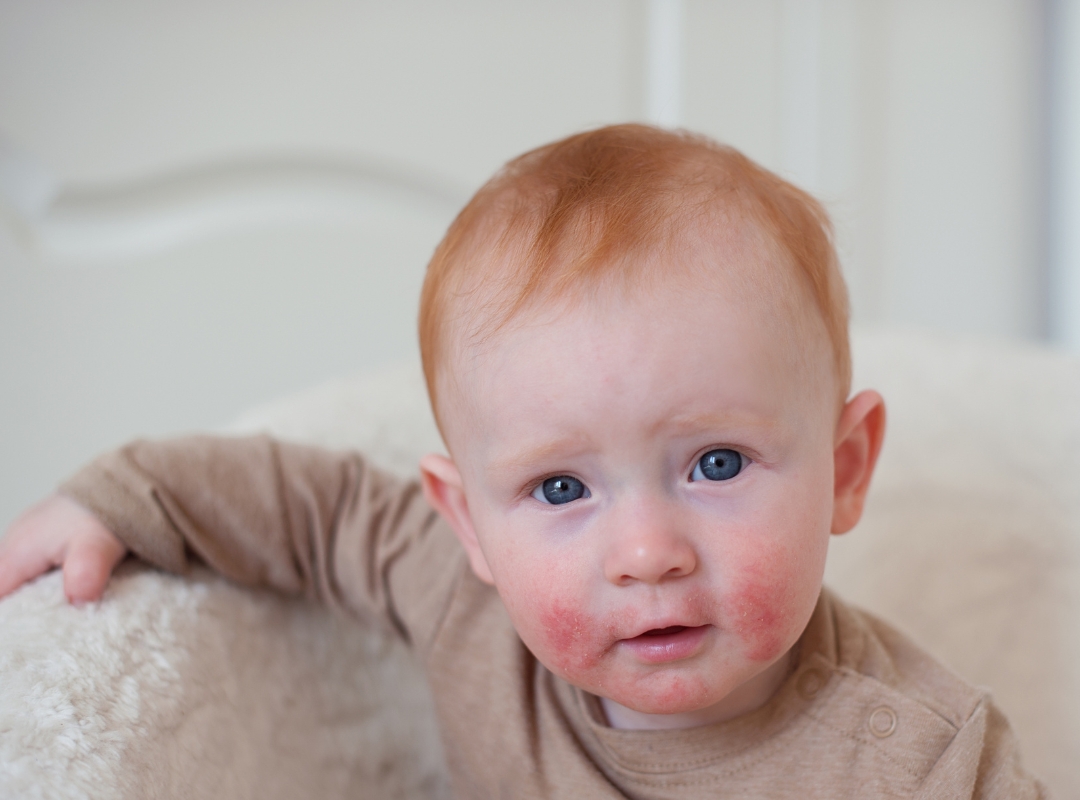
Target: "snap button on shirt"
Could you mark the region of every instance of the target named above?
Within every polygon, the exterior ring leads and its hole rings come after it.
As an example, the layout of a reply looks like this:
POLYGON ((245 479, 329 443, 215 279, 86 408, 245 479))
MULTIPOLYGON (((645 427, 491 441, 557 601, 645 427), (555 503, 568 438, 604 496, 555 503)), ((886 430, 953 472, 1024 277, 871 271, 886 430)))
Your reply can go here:
POLYGON ((896 730, 898 719, 895 711, 887 706, 880 706, 873 711, 869 717, 869 727, 872 734, 879 738, 885 738, 891 735, 896 730))
POLYGON ((819 692, 826 682, 826 678, 821 671, 815 668, 809 668, 797 680, 796 688, 800 695, 806 699, 812 698, 819 692))

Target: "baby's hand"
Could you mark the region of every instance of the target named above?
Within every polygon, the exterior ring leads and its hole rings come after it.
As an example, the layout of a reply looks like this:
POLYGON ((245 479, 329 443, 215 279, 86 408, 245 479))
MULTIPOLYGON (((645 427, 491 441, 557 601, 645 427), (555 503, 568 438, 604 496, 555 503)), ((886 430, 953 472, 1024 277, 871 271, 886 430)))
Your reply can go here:
POLYGON ((71 499, 54 494, 27 510, 14 522, 0 542, 0 598, 13 591, 24 583, 55 567, 62 566, 64 590, 69 602, 76 604, 99 599, 114 568, 126 554, 126 548, 92 513, 71 499))

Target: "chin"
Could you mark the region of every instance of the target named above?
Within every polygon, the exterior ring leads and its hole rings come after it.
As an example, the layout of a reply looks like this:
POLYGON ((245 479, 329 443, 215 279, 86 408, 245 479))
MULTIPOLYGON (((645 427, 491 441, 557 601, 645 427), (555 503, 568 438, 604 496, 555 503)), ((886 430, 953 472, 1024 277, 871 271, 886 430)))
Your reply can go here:
POLYGON ((660 681, 648 680, 659 685, 645 687, 639 686, 635 690, 607 695, 611 700, 639 713, 657 715, 668 715, 694 712, 712 705, 722 699, 723 695, 716 692, 714 687, 709 687, 699 678, 672 676, 660 681))

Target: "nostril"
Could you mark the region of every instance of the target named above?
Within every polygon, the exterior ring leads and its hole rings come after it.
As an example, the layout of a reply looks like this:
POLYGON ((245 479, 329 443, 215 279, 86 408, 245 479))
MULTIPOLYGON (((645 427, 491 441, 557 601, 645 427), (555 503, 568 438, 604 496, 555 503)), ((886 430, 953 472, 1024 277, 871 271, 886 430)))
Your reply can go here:
POLYGON ((660 580, 664 580, 680 578, 690 574, 693 570, 690 564, 686 565, 680 565, 670 568, 661 576, 660 580))

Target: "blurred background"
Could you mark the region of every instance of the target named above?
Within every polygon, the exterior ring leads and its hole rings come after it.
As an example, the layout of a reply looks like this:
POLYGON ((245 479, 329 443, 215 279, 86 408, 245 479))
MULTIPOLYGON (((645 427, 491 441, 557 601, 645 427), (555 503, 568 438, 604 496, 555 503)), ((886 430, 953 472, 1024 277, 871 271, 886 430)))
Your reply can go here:
POLYGON ((365 2, 330 0, 185 0, 181 2, 6 0, 0 4, 0 527, 93 454, 139 434, 155 436, 220 426, 246 408, 319 382, 415 356, 415 308, 426 260, 456 209, 499 164, 526 149, 588 127, 631 119, 690 128, 734 145, 823 198, 833 214, 857 324, 921 327, 968 336, 1037 340, 1080 350, 1080 137, 1080 0, 547 0, 522 4, 485 0, 365 2))

